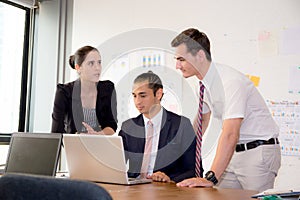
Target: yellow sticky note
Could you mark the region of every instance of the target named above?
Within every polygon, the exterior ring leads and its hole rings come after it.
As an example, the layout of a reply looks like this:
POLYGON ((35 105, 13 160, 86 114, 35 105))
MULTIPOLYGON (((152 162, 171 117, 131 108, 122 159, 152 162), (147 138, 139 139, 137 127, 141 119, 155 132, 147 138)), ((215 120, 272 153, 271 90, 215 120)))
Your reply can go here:
POLYGON ((259 86, 260 77, 246 74, 246 75, 253 83, 256 87, 259 86))

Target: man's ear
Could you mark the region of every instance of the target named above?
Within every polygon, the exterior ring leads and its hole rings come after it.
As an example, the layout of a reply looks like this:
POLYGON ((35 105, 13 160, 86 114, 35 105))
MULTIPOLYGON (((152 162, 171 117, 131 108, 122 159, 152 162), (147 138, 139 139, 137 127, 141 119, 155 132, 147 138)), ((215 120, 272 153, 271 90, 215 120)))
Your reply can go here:
POLYGON ((198 59, 203 61, 206 57, 206 55, 204 51, 205 50, 200 49, 197 53, 197 55, 198 59))
POLYGON ((163 90, 164 89, 160 88, 156 91, 156 97, 159 99, 157 100, 161 100, 163 96, 163 90))

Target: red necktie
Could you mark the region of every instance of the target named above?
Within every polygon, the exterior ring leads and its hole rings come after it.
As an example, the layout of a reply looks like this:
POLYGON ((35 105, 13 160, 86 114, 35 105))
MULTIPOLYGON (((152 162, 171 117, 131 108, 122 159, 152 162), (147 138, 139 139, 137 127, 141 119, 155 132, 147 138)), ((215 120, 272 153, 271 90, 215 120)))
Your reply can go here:
POLYGON ((146 178, 149 166, 151 153, 153 138, 154 131, 153 130, 153 125, 151 121, 148 121, 147 126, 147 137, 144 139, 146 140, 145 144, 143 160, 141 170, 141 178, 146 178))
POLYGON ((200 177, 201 173, 201 159, 202 161, 201 155, 202 135, 203 137, 202 128, 202 116, 203 104, 203 100, 204 88, 205 88, 201 81, 200 82, 200 91, 199 104, 197 121, 197 125, 196 140, 196 160, 195 167, 196 177, 200 177))

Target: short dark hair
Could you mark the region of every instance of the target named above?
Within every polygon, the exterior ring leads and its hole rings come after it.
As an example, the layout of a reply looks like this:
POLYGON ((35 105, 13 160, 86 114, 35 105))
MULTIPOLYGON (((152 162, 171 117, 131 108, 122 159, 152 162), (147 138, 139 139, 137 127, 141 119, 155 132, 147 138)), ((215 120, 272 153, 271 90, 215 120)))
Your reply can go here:
POLYGON ((206 58, 210 61, 211 61, 210 42, 208 38, 205 33, 199 31, 199 30, 192 28, 188 28, 190 29, 185 30, 182 32, 172 40, 171 45, 172 47, 176 47, 182 44, 183 42, 187 47, 187 51, 191 53, 192 55, 196 55, 196 54, 199 50, 203 50, 205 52, 206 58))
POLYGON ((75 54, 70 56, 69 59, 69 64, 74 70, 77 63, 80 67, 82 63, 83 63, 86 58, 86 57, 91 51, 95 51, 99 52, 97 48, 90 46, 84 46, 80 48, 75 52, 75 54))
POLYGON ((150 71, 141 74, 135 78, 134 83, 134 84, 139 83, 144 81, 148 81, 148 87, 153 90, 154 96, 156 96, 156 93, 160 88, 163 89, 162 81, 161 80, 158 75, 157 75, 151 71, 150 71))

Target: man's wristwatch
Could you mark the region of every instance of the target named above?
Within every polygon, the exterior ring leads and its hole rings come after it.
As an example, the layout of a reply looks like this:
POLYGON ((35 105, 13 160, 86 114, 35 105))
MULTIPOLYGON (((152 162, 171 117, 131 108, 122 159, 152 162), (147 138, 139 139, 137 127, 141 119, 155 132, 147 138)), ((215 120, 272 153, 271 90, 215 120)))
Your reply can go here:
POLYGON ((218 181, 216 177, 215 178, 215 173, 212 171, 208 171, 205 175, 205 180, 206 178, 209 182, 210 180, 215 186, 218 182, 218 181))

